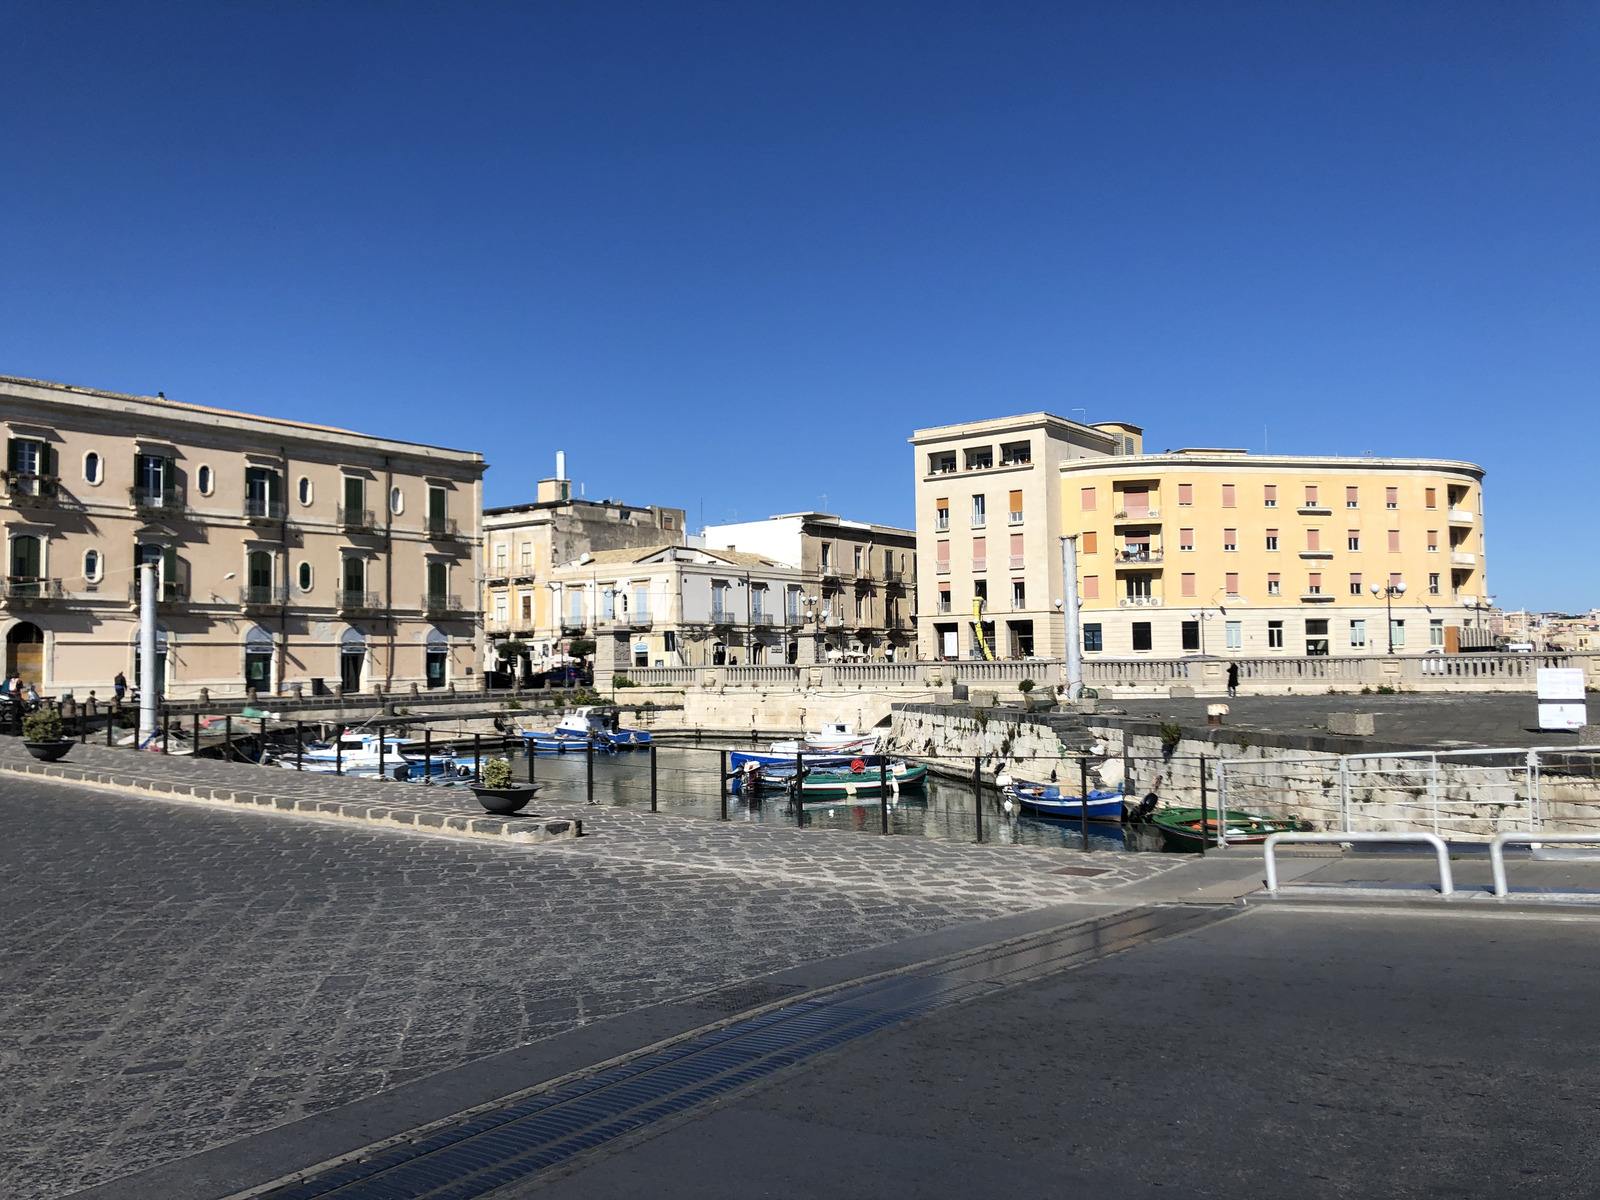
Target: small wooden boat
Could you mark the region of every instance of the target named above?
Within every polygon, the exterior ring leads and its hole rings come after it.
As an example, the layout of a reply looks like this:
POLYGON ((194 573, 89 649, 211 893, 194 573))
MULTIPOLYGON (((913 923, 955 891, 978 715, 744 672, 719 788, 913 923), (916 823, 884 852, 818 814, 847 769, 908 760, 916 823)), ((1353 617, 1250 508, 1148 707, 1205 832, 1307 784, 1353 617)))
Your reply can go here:
POLYGON ((880 737, 877 731, 859 735, 848 722, 824 722, 820 732, 805 734, 803 747, 798 740, 780 741, 771 744, 769 750, 774 754, 791 756, 802 751, 822 753, 847 754, 871 753, 878 750, 880 737))
MULTIPOLYGON (((867 798, 878 799, 880 787, 880 773, 877 767, 868 769, 863 761, 860 769, 808 770, 801 785, 803 803, 867 798)), ((920 789, 925 785, 927 767, 898 761, 889 763, 882 779, 891 794, 920 789)))
MULTIPOLYGON (((1164 841, 1170 849, 1182 851, 1198 851, 1203 841, 1206 846, 1217 846, 1219 821, 1216 809, 1206 808, 1202 827, 1202 809, 1189 807, 1157 808, 1148 819, 1160 829, 1164 841)), ((1229 811, 1226 822, 1226 837, 1229 844, 1259 844, 1272 834, 1302 831, 1310 827, 1306 822, 1291 819, 1269 818, 1229 811)))
POLYGON ((1114 790, 1090 790, 1085 807, 1079 796, 1068 793, 1066 789, 1055 783, 1037 783, 1014 778, 1003 790, 1022 807, 1037 814, 1078 820, 1086 814, 1089 820, 1122 822, 1124 809, 1123 792, 1120 785, 1114 790))
POLYGON ((650 745, 652 738, 648 731, 621 728, 618 709, 602 706, 581 706, 560 720, 553 731, 518 730, 530 752, 543 754, 581 752, 591 740, 596 747, 612 751, 650 745))

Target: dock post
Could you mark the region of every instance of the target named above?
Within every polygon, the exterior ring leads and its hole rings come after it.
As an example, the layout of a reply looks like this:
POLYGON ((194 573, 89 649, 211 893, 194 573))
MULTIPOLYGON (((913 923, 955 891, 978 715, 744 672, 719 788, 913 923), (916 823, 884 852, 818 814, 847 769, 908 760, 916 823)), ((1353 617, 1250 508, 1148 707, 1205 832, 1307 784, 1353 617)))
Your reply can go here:
POLYGON ((1087 760, 1080 755, 1079 759, 1080 771, 1080 818, 1081 848, 1083 852, 1088 852, 1090 848, 1088 829, 1087 803, 1088 793, 1087 768, 1087 760))
POLYGON ((382 724, 380 723, 378 727, 379 746, 378 751, 378 778, 382 781, 386 776, 386 765, 385 761, 386 741, 382 724))
POLYGON ((532 738, 524 738, 528 760, 528 782, 531 784, 535 782, 535 771, 536 749, 532 738))
POLYGON ((424 786, 431 786, 431 727, 425 727, 424 734, 424 786))
POLYGON ((342 776, 342 747, 344 727, 340 722, 335 729, 335 754, 336 776, 342 776))
POLYGON ((231 762, 234 758, 234 750, 232 737, 231 714, 225 717, 225 751, 227 761, 231 762))
POLYGON ((162 711, 162 753, 165 754, 169 753, 170 730, 170 723, 171 719, 170 710, 164 707, 162 711))
POLYGON ((473 783, 482 785, 481 762, 481 733, 474 732, 474 760, 473 783))
POLYGON ((1200 837, 1200 854, 1204 856, 1206 849, 1207 817, 1208 805, 1205 770, 1206 764, 1205 755, 1200 755, 1199 763, 1200 821, 1199 825, 1200 837))
POLYGON ((725 821, 729 819, 728 806, 728 794, 731 784, 728 767, 728 750, 721 750, 719 754, 719 819, 725 821))
POLYGON ((795 771, 793 787, 793 794, 797 820, 797 827, 804 828, 803 785, 805 772, 803 762, 803 751, 797 750, 795 762, 795 771))
POLYGON ((297 720, 296 725, 296 743, 297 747, 296 764, 296 771, 303 771, 303 722, 297 720))
MULTIPOLYGON (((107 709, 106 744, 107 748, 112 748, 114 744, 113 729, 121 706, 114 702, 107 709)), ((20 720, 21 705, 13 705, 13 710, 20 720)))
MULTIPOLYGON (((650 795, 650 809, 652 813, 658 812, 657 748, 653 741, 649 747, 649 773, 650 795)), ((531 779, 531 766, 530 768, 530 781, 531 779)))
POLYGON ((976 841, 981 844, 984 840, 983 835, 982 801, 981 792, 981 756, 975 756, 973 766, 972 785, 975 810, 976 832, 976 841))
POLYGON ((193 756, 198 757, 200 745, 201 719, 198 711, 195 712, 193 723, 193 756))
POLYGON ((888 791, 887 768, 887 755, 880 753, 879 774, 880 794, 879 798, 880 818, 880 831, 884 836, 889 833, 888 791))
POLYGON ((586 803, 594 805, 594 740, 592 733, 586 736, 585 749, 585 765, 586 803))

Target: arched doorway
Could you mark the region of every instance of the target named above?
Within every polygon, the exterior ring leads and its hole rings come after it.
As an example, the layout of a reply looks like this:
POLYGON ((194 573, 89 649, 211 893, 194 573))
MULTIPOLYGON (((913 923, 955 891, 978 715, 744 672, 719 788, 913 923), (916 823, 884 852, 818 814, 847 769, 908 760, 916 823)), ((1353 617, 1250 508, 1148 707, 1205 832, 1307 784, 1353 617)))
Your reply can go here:
POLYGON ((248 688, 252 688, 259 693, 268 693, 272 691, 272 665, 274 645, 273 635, 259 625, 254 625, 247 632, 245 642, 245 680, 248 688))
POLYGON ((32 622, 21 621, 8 630, 6 638, 6 677, 10 678, 20 676, 23 682, 43 686, 44 631, 32 622))
POLYGON ((351 627, 342 635, 340 651, 340 680, 343 691, 347 694, 359 693, 362 688, 362 679, 366 656, 366 638, 362 632, 351 627))

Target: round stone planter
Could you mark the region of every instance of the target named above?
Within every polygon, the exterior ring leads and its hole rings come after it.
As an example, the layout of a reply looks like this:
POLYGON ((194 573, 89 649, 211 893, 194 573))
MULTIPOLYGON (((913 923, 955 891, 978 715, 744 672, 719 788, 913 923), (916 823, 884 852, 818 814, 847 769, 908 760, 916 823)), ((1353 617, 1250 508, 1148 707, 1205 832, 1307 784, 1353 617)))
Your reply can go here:
POLYGON ((45 762, 54 762, 59 760, 67 754, 73 744, 69 739, 49 742, 39 742, 25 741, 24 745, 27 750, 35 759, 45 762))
POLYGON ((538 789, 539 785, 518 784, 509 788, 497 789, 475 786, 471 789, 484 809, 491 813, 499 815, 510 815, 518 812, 531 800, 538 789))

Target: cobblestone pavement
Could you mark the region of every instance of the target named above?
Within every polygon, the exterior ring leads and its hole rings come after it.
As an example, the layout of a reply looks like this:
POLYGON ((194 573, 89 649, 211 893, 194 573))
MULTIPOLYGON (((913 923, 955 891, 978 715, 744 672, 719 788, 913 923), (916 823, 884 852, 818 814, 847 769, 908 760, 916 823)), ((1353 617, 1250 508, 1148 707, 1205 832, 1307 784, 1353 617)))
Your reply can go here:
MULTIPOLYGON (((950 926, 1046 905, 1177 866, 1164 856, 1096 856, 1111 873, 1089 879, 1049 873, 1083 858, 1070 852, 833 834, 542 802, 545 814, 580 813, 594 837, 531 846, 302 817, 276 810, 169 801, 6 773, 0 777, 0 817, 9 833, 0 849, 0 1129, 0 1194, 23 1200, 56 1196, 364 1097, 394 1085, 608 1016, 809 961, 950 926)), ((151 758, 136 768, 258 779, 260 767, 151 758)), ((398 785, 301 777, 302 786, 376 788, 390 796, 398 785)))

